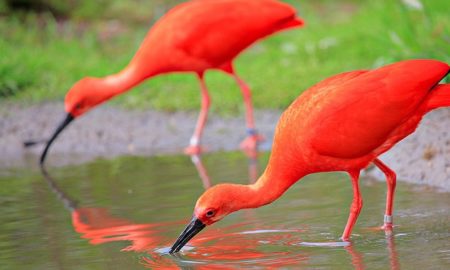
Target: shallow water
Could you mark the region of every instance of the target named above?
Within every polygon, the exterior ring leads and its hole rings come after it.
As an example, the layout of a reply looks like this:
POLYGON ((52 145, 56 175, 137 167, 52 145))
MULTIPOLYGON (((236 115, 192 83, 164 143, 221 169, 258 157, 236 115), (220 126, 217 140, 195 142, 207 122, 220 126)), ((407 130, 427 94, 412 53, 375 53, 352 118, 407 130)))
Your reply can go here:
POLYGON ((361 187, 365 204, 353 234, 351 243, 341 243, 339 239, 346 221, 352 193, 350 181, 346 175, 338 173, 309 176, 295 185, 281 198, 269 206, 235 213, 200 233, 176 256, 167 255, 167 251, 191 217, 193 205, 206 186, 222 182, 249 183, 267 163, 267 154, 261 155, 257 161, 248 159, 241 153, 205 154, 195 167, 189 157, 177 156, 144 158, 124 157, 110 161, 100 160, 80 166, 49 169, 49 177, 45 178, 38 170, 1 170, 0 175, 0 269, 145 269, 240 269, 244 268, 259 269, 450 269, 450 195, 399 182, 397 192, 394 221, 397 225, 390 237, 377 228, 382 222, 385 199, 385 184, 362 177, 361 187))

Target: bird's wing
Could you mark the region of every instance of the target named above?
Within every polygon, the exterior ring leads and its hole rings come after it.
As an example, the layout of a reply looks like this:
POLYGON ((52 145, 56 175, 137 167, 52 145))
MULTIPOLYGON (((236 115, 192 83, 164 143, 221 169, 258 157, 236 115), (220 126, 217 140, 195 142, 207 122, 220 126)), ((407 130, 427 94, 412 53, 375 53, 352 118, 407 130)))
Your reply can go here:
POLYGON ((218 66, 233 59, 237 54, 254 42, 278 30, 286 28, 295 19, 295 10, 288 5, 278 1, 268 0, 224 0, 208 1, 204 0, 189 2, 176 8, 169 13, 155 26, 155 33, 160 32, 158 42, 165 42, 177 50, 184 52, 188 57, 206 60, 213 66, 218 66))
POLYGON ((429 60, 411 60, 397 63, 352 77, 348 80, 332 80, 322 85, 314 92, 321 93, 322 100, 316 104, 315 110, 310 113, 309 117, 305 117, 310 130, 305 133, 309 135, 311 145, 319 154, 342 158, 354 158, 361 157, 373 151, 387 141, 391 133, 411 117, 416 111, 427 96, 430 90, 448 72, 448 65, 441 62, 429 60))
POLYGON ((279 122, 280 129, 284 129, 285 126, 291 126, 287 129, 294 131, 298 125, 292 126, 292 123, 300 122, 300 127, 305 127, 311 124, 315 124, 304 121, 311 117, 305 117, 313 114, 323 107, 327 100, 329 100, 328 93, 334 91, 336 87, 357 77, 369 71, 366 70, 357 70, 355 71, 346 72, 332 76, 321 81, 311 87, 296 99, 282 115, 279 122))

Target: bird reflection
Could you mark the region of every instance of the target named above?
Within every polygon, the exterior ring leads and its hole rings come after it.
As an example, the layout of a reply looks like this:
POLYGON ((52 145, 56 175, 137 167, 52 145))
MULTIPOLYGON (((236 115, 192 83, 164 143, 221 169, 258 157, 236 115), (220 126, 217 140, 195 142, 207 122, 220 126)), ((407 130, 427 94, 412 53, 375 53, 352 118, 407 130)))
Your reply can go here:
POLYGON ((388 234, 387 232, 386 236, 386 240, 389 254, 390 260, 390 269, 393 270, 399 270, 400 268, 400 264, 398 258, 398 254, 395 245, 395 239, 393 234, 388 234))
MULTIPOLYGON (((308 260, 312 257, 311 250, 300 249, 295 243, 299 242, 303 232, 298 230, 273 230, 269 227, 262 235, 257 231, 264 231, 264 225, 257 222, 254 216, 246 217, 247 223, 243 222, 225 227, 207 230, 201 237, 194 239, 185 251, 176 256, 172 256, 167 254, 172 238, 166 236, 173 234, 171 229, 187 222, 184 220, 171 222, 149 223, 136 223, 128 219, 112 215, 107 208, 93 207, 84 207, 58 186, 56 182, 44 168, 42 172, 48 185, 71 214, 72 224, 75 231, 92 245, 98 245, 127 240, 130 244, 120 250, 124 252, 135 252, 141 254, 140 263, 145 267, 153 269, 157 268, 172 269, 190 269, 187 265, 195 265, 195 269, 234 269, 238 267, 256 265, 263 267, 279 269, 286 266, 308 267, 308 260), (249 227, 256 227, 255 231, 248 231, 249 227)), ((387 249, 389 253, 390 263, 390 269, 395 270, 400 269, 393 234, 386 232, 387 249)), ((351 243, 349 246, 344 247, 350 256, 353 268, 358 270, 365 269, 363 254, 357 251, 351 243)), ((200 156, 191 156, 192 160, 198 171, 205 189, 211 186, 211 181, 200 156)), ((249 183, 255 180, 258 173, 258 164, 257 153, 248 157, 249 170, 249 183)))
POLYGON ((191 155, 191 160, 198 172, 200 179, 202 180, 203 186, 205 190, 211 187, 212 186, 210 177, 201 159, 200 155, 196 155, 191 155))
MULTIPOLYGON (((183 220, 174 222, 138 224, 124 218, 114 216, 109 212, 107 208, 87 207, 81 207, 76 200, 72 198, 62 189, 58 186, 57 182, 47 171, 45 167, 41 167, 42 174, 48 185, 65 207, 71 214, 73 228, 78 233, 92 245, 98 245, 112 242, 123 241, 129 241, 131 244, 120 251, 147 252, 153 260, 153 266, 157 265, 167 267, 175 266, 171 256, 164 256, 154 251, 165 245, 169 246, 171 239, 164 239, 169 232, 171 225, 178 225, 183 224, 187 221, 183 220)), ((207 259, 225 259, 236 261, 244 258, 253 259, 264 256, 264 252, 257 252, 255 248, 258 244, 257 241, 227 242, 215 246, 215 255, 207 259)), ((194 243, 196 247, 208 241, 214 241, 213 238, 220 238, 231 233, 224 233, 223 231, 235 230, 239 227, 248 224, 243 223, 219 230, 212 230, 194 243)), ((209 188, 211 183, 209 176, 201 160, 200 156, 194 154, 191 158, 199 173, 205 189, 209 188)), ((253 175, 257 175, 257 161, 255 154, 254 159, 249 159, 249 171, 253 175)), ((206 254, 212 251, 207 248, 196 252, 197 256, 191 256, 191 260, 198 259, 205 259, 206 254)), ((249 182, 254 181, 250 178, 249 182)))
MULTIPOLYGON (((389 270, 399 270, 400 266, 398 258, 398 254, 395 245, 395 238, 391 230, 390 232, 386 231, 385 233, 387 248, 389 255, 389 270)), ((355 270, 360 270, 367 269, 364 263, 362 253, 358 252, 351 241, 349 245, 344 247, 348 253, 351 257, 351 262, 355 270)))
POLYGON ((57 183, 43 167, 42 172, 44 177, 52 191, 56 194, 58 198, 71 213, 73 227, 76 232, 80 234, 82 238, 89 239, 89 243, 95 245, 112 242, 121 241, 130 241, 131 245, 121 250, 130 251, 142 252, 160 245, 165 240, 161 237, 167 232, 168 225, 179 224, 183 221, 176 222, 137 224, 129 220, 111 215, 106 208, 86 207, 80 207, 77 202, 65 193, 57 184, 57 183))
POLYGON ((244 153, 248 159, 248 169, 249 183, 251 184, 255 183, 259 176, 259 170, 258 155, 259 153, 257 149, 248 149, 244 151, 244 153))
MULTIPOLYGON (((259 175, 258 150, 247 150, 243 153, 248 157, 248 179, 250 184, 254 183, 257 179, 259 175)), ((190 155, 192 163, 193 163, 203 184, 205 190, 211 187, 212 185, 211 179, 206 168, 203 163, 202 159, 201 154, 193 154, 195 155, 190 155)))
MULTIPOLYGON (((259 265, 266 265, 272 267, 279 267, 291 265, 298 265, 302 262, 306 261, 307 257, 301 253, 284 252, 276 251, 268 253, 261 244, 261 237, 243 230, 244 225, 247 229, 250 223, 241 223, 218 229, 210 229, 201 237, 192 242, 196 249, 191 252, 187 252, 176 257, 167 254, 164 250, 169 248, 171 238, 165 239, 171 227, 175 227, 186 222, 185 220, 175 222, 138 224, 124 218, 114 216, 105 208, 83 207, 60 188, 55 180, 43 169, 43 175, 51 190, 56 194, 58 198, 71 213, 73 229, 93 245, 97 245, 120 241, 130 241, 130 245, 120 251, 143 253, 141 263, 149 268, 180 269, 186 269, 184 262, 201 263, 196 269, 225 269, 217 262, 225 262, 229 265, 238 264, 243 260, 252 261, 259 265), (272 260, 266 260, 269 255, 272 260), (218 239, 216 244, 210 245, 218 239)), ((279 245, 283 238, 292 239, 294 231, 278 231, 278 233, 268 232, 264 238, 266 244, 279 245)), ((297 232, 296 236, 301 235, 297 232)))
POLYGON ((362 254, 359 252, 354 248, 352 243, 348 244, 350 245, 344 247, 351 257, 351 262, 354 267, 355 270, 361 270, 366 269, 364 265, 363 258, 362 254))

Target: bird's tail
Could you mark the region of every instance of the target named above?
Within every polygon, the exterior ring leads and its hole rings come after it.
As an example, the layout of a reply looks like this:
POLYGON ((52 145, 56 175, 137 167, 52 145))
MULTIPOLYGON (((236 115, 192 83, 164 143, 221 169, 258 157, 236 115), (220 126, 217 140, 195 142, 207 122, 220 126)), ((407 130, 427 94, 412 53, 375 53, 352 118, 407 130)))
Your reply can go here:
POLYGON ((288 21, 281 26, 279 30, 281 31, 284 30, 289 30, 287 29, 303 26, 305 25, 305 22, 301 19, 298 17, 294 17, 293 19, 288 21))
POLYGON ((425 105, 425 109, 427 112, 441 107, 450 107, 450 84, 437 84, 431 91, 427 100, 424 105, 425 105))

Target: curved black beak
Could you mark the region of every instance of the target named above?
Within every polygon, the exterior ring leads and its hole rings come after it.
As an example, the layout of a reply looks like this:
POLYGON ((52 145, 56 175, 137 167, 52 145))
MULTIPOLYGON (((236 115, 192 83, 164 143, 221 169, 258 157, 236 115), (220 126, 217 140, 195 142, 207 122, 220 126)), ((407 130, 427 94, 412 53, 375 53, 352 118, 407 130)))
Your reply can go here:
POLYGON ((52 136, 47 142, 46 146, 43 151, 40 158, 40 166, 43 167, 46 156, 48 151, 50 147, 53 142, 61 132, 64 128, 70 124, 74 118, 70 113, 68 113, 65 119, 60 124, 57 128, 52 136))
POLYGON ((170 254, 175 253, 181 250, 182 247, 191 239, 203 229, 206 225, 201 222, 200 220, 195 217, 194 217, 184 230, 180 235, 174 244, 171 248, 169 252, 170 254))

